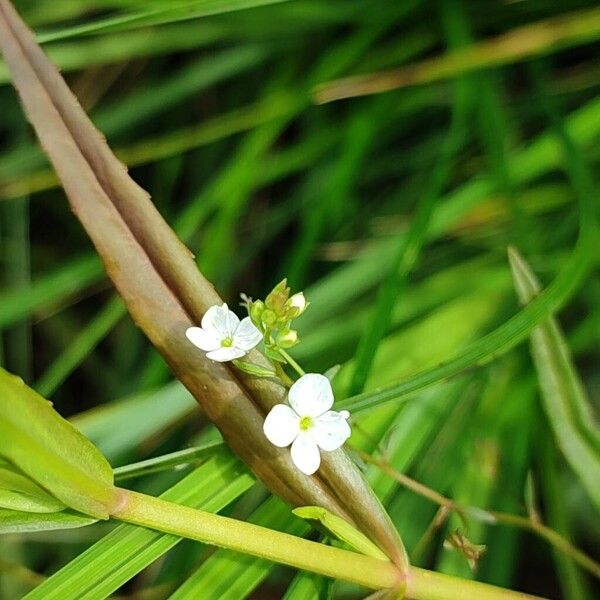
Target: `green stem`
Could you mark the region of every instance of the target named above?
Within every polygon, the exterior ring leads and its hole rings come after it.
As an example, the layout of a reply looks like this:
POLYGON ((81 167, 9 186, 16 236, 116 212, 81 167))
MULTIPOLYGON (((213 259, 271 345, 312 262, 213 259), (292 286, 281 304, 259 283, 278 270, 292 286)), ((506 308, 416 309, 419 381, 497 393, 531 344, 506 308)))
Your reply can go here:
POLYGON ((288 375, 285 371, 283 367, 280 363, 275 362, 274 366, 276 371, 277 376, 281 379, 285 386, 288 390, 294 382, 288 375))
POLYGON ((120 520, 241 552, 334 578, 340 578, 372 589, 391 588, 401 585, 401 576, 395 566, 390 562, 325 545, 242 521, 171 503, 158 498, 118 488, 120 505, 111 515, 120 520))
POLYGON ((507 590, 494 586, 475 581, 458 578, 414 567, 410 567, 405 599, 420 600, 463 600, 467 599, 486 600, 533 600, 539 597, 507 590))
POLYGON ((118 506, 112 511, 111 516, 120 520, 175 535, 230 549, 326 576, 354 583, 371 589, 400 588, 406 583, 405 598, 415 600, 462 600, 467 597, 481 600, 535 600, 536 597, 506 590, 478 582, 464 580, 412 567, 408 569, 405 583, 396 567, 390 562, 318 543, 249 523, 175 504, 139 493, 118 488, 118 506))
POLYGON ((289 365, 293 367, 296 372, 301 376, 305 375, 305 372, 300 366, 286 351, 282 349, 278 349, 278 350, 282 357, 286 360, 289 365))

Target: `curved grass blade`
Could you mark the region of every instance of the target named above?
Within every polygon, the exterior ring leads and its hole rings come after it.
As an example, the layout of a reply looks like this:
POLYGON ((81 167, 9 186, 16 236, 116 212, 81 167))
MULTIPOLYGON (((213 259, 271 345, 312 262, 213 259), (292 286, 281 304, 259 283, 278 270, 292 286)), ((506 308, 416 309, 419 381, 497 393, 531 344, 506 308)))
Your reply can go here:
POLYGON ((63 302, 82 290, 87 286, 98 281, 102 273, 101 263, 96 256, 87 256, 75 260, 68 264, 62 266, 54 272, 33 281, 30 287, 23 290, 17 289, 6 292, 0 295, 0 330, 24 319, 28 316, 41 310, 46 310, 58 303, 63 302))
MULTIPOLYGON (((576 192, 579 203, 579 234, 576 245, 567 263, 547 289, 529 303, 526 307, 495 330, 475 342, 462 353, 453 359, 437 367, 419 373, 398 384, 349 398, 338 403, 339 407, 355 412, 370 409, 383 403, 404 398, 415 392, 474 367, 486 364, 522 342, 540 321, 561 308, 577 290, 584 281, 594 262, 597 233, 597 225, 594 200, 594 195, 586 173, 582 174, 579 168, 573 169, 568 161, 566 165, 567 173, 576 192)), ((567 161, 573 145, 565 142, 566 131, 560 138, 567 161)))
POLYGON ((363 391, 368 378, 379 343, 384 336, 390 324, 392 313, 399 295, 405 288, 408 276, 419 258, 422 247, 426 242, 428 230, 440 194, 450 173, 452 160, 464 140, 464 126, 468 108, 463 90, 457 90, 451 126, 442 148, 439 164, 435 168, 423 197, 419 202, 407 233, 401 235, 396 252, 387 276, 379 287, 374 314, 359 343, 356 353, 356 363, 349 390, 349 395, 355 395, 363 391))
POLYGON ((106 18, 95 22, 43 34, 37 37, 40 43, 111 31, 123 31, 145 26, 163 24, 187 20, 210 15, 246 9, 289 1, 290 0, 177 0, 170 3, 168 7, 157 7, 121 15, 106 18))
POLYGON ((597 7, 582 11, 556 17, 517 28, 493 39, 484 41, 446 55, 408 66, 401 69, 350 77, 321 84, 314 91, 317 102, 322 103, 353 97, 379 93, 408 86, 424 84, 470 72, 483 68, 502 65, 524 60, 529 57, 548 54, 557 50, 580 45, 596 40, 600 37, 600 11, 597 7))
MULTIPOLYGON (((555 319, 549 319, 539 325, 531 334, 531 350, 537 371, 542 393, 543 404, 550 426, 558 444, 567 461, 580 480, 596 507, 600 510, 600 430, 596 426, 581 383, 573 366, 568 348, 555 319)), ((527 264, 515 249, 510 249, 509 257, 516 289, 521 303, 526 304, 541 293, 541 285, 527 264)))

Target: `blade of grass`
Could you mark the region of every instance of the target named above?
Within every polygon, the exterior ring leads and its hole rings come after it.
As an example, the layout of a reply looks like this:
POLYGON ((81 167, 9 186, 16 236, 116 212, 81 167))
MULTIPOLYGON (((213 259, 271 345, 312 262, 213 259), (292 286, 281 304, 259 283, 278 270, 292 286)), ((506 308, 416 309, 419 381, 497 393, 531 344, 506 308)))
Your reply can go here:
MULTIPOLYGON (((600 478, 600 430, 595 426, 591 410, 581 383, 573 366, 568 347, 555 320, 549 319, 541 323, 531 334, 531 350, 536 367, 541 389, 544 408, 555 438, 568 463, 578 476, 584 488, 598 509, 600 509, 600 489, 598 485, 600 478)), ((541 293, 541 286, 527 264, 515 249, 510 249, 509 255, 515 286, 520 300, 524 305, 530 302, 541 293)))
POLYGON ((592 42, 600 37, 600 11, 597 7, 548 19, 512 30, 498 37, 478 43, 464 49, 401 69, 351 77, 321 84, 314 91, 316 102, 323 103, 353 97, 379 93, 407 86, 424 84, 470 72, 487 67, 495 67, 523 60, 530 57, 548 54, 559 50, 592 42))
POLYGON ((70 263, 64 264, 51 273, 33 280, 30 289, 13 289, 0 294, 0 329, 14 324, 41 310, 47 310, 51 307, 66 300, 100 278, 102 274, 102 267, 99 259, 94 256, 86 256, 74 260, 70 263))
POLYGON ((43 34, 37 36, 38 41, 42 43, 110 31, 125 31, 145 26, 164 24, 227 12, 247 9, 255 7, 284 2, 289 0, 177 0, 164 7, 159 7, 106 18, 93 22, 43 34))
POLYGON ((43 397, 50 397, 69 375, 118 322, 125 315, 125 308, 120 299, 115 298, 107 302, 103 308, 86 326, 72 342, 52 363, 36 384, 36 388, 43 397))
POLYGON ((407 232, 400 237, 397 250, 386 277, 378 290, 376 303, 371 320, 360 340, 356 353, 354 371, 348 391, 348 395, 356 395, 363 391, 380 341, 384 336, 389 327, 392 313, 398 297, 406 286, 408 276, 418 260, 423 246, 428 235, 428 230, 436 204, 450 174, 452 161, 464 141, 465 135, 465 124, 470 104, 468 100, 469 89, 460 81, 455 92, 456 96, 450 128, 441 150, 439 161, 431 175, 430 181, 423 196, 419 201, 407 232))
POLYGON ((80 430, 114 463, 119 461, 122 456, 127 454, 163 429, 171 427, 196 408, 195 400, 180 382, 174 381, 161 388, 150 392, 137 394, 128 398, 108 403, 75 416, 71 421, 80 430), (148 419, 142 416, 152 414, 154 418, 148 419))
POLYGON ((593 189, 587 172, 580 161, 575 166, 570 159, 574 148, 565 131, 561 129, 560 139, 565 152, 565 167, 571 183, 577 194, 579 203, 579 237, 569 260, 548 288, 518 313, 492 332, 481 338, 455 358, 437 367, 417 374, 396 385, 369 393, 355 396, 340 402, 338 406, 355 412, 371 408, 385 402, 397 400, 437 382, 459 374, 470 368, 488 363, 523 341, 540 321, 563 306, 584 281, 594 261, 594 252, 597 229, 593 189))
MULTIPOLYGON (((25 597, 29 600, 102 600, 111 594, 127 581, 178 543, 180 538, 132 525, 119 525, 116 529, 58 571, 25 597)), ((199 467, 162 495, 161 498, 184 505, 217 512, 245 492, 255 481, 242 467, 238 461, 225 451, 199 467)))
MULTIPOLYGON (((557 469, 557 453, 549 431, 545 431, 538 446, 539 458, 541 465, 540 481, 546 516, 550 526, 567 539, 572 539, 571 520, 567 510, 564 493, 563 474, 557 469)), ((554 548, 553 557, 561 587, 565 597, 571 600, 585 600, 592 597, 587 582, 571 556, 564 555, 554 548)))

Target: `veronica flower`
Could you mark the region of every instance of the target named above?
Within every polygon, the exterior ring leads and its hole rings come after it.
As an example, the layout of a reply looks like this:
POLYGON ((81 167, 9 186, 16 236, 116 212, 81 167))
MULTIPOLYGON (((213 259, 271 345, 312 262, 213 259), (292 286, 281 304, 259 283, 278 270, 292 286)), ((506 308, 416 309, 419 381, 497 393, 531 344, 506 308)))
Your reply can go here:
POLYGON ((332 451, 342 446, 352 433, 347 422, 349 415, 348 411, 337 412, 330 410, 333 405, 334 397, 330 382, 323 374, 305 374, 292 385, 289 391, 288 401, 291 406, 280 404, 273 407, 266 418, 263 427, 264 433, 271 443, 279 447, 288 447, 291 443, 291 456, 294 463, 304 474, 311 475, 316 472, 320 464, 320 450, 332 451))
POLYGON ((221 362, 230 361, 242 357, 262 340, 262 334, 247 316, 240 321, 235 313, 229 310, 226 303, 221 306, 215 305, 210 307, 203 316, 200 327, 191 327, 186 330, 186 337, 196 346, 207 353, 206 357, 214 361, 221 362))

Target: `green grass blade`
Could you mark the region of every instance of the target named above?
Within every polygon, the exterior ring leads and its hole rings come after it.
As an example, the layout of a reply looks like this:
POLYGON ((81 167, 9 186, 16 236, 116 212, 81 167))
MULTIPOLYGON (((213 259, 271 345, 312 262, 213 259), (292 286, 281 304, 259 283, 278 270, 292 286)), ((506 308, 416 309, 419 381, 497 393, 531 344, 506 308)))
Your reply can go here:
POLYGON ((36 384, 36 388, 40 394, 46 397, 50 397, 69 375, 84 359, 94 347, 98 344, 126 313, 126 309, 120 299, 115 298, 107 303, 104 307, 80 332, 72 342, 52 363, 36 384))
POLYGON ((143 26, 164 24, 250 8, 289 1, 290 0, 177 0, 164 7, 158 7, 122 15, 110 17, 93 22, 43 34, 37 36, 38 41, 42 43, 110 31, 121 31, 135 29, 143 26))
MULTIPOLYGON (((600 431, 594 424, 590 408, 583 389, 572 363, 568 348, 557 324, 554 319, 548 319, 540 324, 531 334, 531 350, 539 379, 545 411, 557 443, 569 464, 578 476, 583 486, 596 506, 600 511, 600 431)), ((520 301, 525 304, 532 301, 541 291, 541 287, 528 265, 514 249, 509 254, 515 285, 520 301)))
POLYGON ((429 226, 437 202, 450 172, 452 160, 464 140, 464 121, 467 107, 462 99, 463 94, 457 93, 458 98, 449 132, 444 142, 439 162, 431 176, 431 180, 413 215, 408 232, 400 237, 400 241, 390 268, 389 274, 379 288, 373 316, 360 341, 356 352, 355 367, 348 393, 353 396, 363 391, 380 341, 384 336, 389 326, 396 300, 405 287, 408 276, 418 259, 426 239, 429 226))
MULTIPOLYGON (((180 538, 132 525, 119 525, 116 529, 56 573, 26 596, 27 600, 103 600, 122 585, 178 543, 180 538)), ((241 466, 238 460, 224 452, 198 468, 160 497, 172 502, 216 512, 220 510, 247 490, 255 481, 241 466)))
POLYGON ((180 382, 176 381, 151 392, 137 394, 125 399, 112 402, 79 414, 71 420, 75 426, 85 434, 113 462, 143 443, 163 429, 171 427, 185 416, 197 409, 197 403, 180 382), (143 417, 152 413, 153 419, 143 417))
POLYGON ((9 290, 0 295, 0 329, 4 328, 22 320, 33 313, 49 309, 60 303, 64 302, 83 289, 100 278, 103 272, 100 260, 94 256, 84 256, 58 268, 54 271, 33 281, 30 288, 9 290))

